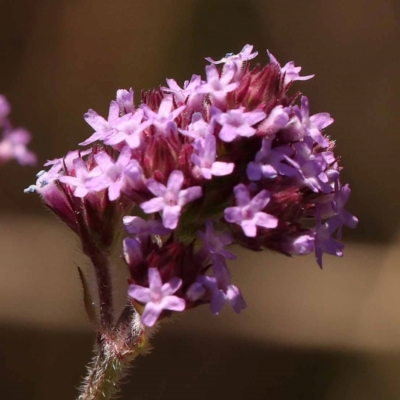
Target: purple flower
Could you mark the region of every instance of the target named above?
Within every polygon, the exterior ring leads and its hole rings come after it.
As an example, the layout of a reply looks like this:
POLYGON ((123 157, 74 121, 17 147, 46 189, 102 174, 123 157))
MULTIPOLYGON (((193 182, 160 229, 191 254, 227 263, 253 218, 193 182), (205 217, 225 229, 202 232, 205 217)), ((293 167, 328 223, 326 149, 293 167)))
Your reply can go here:
POLYGON ((230 252, 224 249, 224 247, 232 243, 233 240, 229 232, 223 232, 219 235, 215 235, 213 225, 212 219, 207 219, 205 226, 205 232, 197 231, 197 236, 201 239, 203 243, 203 247, 211 257, 220 256, 229 259, 236 259, 236 256, 230 252))
POLYGON ((102 174, 91 178, 86 181, 85 185, 88 191, 100 191, 108 188, 108 194, 110 201, 113 201, 120 197, 121 190, 123 189, 125 183, 127 170, 135 164, 137 164, 136 160, 131 160, 131 150, 126 145, 122 150, 118 158, 115 162, 106 152, 102 151, 94 155, 95 160, 102 173, 102 174))
POLYGON ((24 165, 33 165, 36 163, 37 159, 36 155, 32 152, 28 150, 26 146, 31 141, 31 136, 29 132, 24 129, 20 128, 13 130, 4 132, 3 139, 0 143, 0 162, 5 161, 12 159, 16 159, 19 164, 24 165))
POLYGON ((226 56, 221 59, 217 61, 214 60, 210 57, 206 57, 205 59, 211 63, 214 64, 227 63, 233 61, 239 60, 242 62, 250 60, 254 58, 258 55, 257 51, 253 53, 252 54, 253 47, 252 45, 246 44, 243 48, 239 54, 228 53, 226 56))
POLYGON ((80 144, 80 145, 84 146, 100 140, 103 141, 114 132, 114 126, 119 118, 119 104, 115 101, 111 101, 109 109, 109 113, 107 121, 93 110, 89 109, 87 113, 84 114, 84 120, 96 131, 90 137, 80 144))
POLYGON ((283 163, 285 156, 288 157, 293 154, 293 149, 288 145, 279 146, 273 149, 271 148, 274 137, 267 139, 263 139, 262 146, 258 153, 256 155, 254 162, 250 162, 247 167, 247 174, 250 180, 260 180, 262 176, 271 179, 277 177, 278 174, 286 176, 293 176, 296 174, 296 170, 292 167, 283 163))
POLYGON ((188 130, 179 129, 179 132, 184 135, 195 139, 204 138, 208 135, 212 135, 214 132, 214 119, 207 123, 200 112, 195 112, 192 116, 191 122, 188 126, 188 130))
POLYGON ((259 132, 264 136, 269 136, 273 135, 280 130, 286 127, 289 121, 289 108, 279 105, 272 109, 267 118, 260 124, 258 128, 259 132))
POLYGON ((129 265, 140 265, 140 264, 143 260, 142 245, 139 237, 131 238, 128 237, 123 240, 123 252, 124 258, 128 264, 129 265))
POLYGON ((36 191, 41 194, 46 188, 48 185, 52 183, 60 177, 60 172, 62 168, 62 160, 53 164, 49 171, 43 171, 45 170, 40 171, 36 174, 37 178, 38 178, 35 185, 30 185, 28 188, 24 189, 24 193, 31 193, 36 191))
POLYGON ((0 128, 4 119, 9 115, 11 108, 9 103, 6 98, 2 95, 0 95, 0 128))
POLYGON ((220 60, 216 61, 209 57, 206 58, 206 60, 213 64, 219 64, 224 63, 223 72, 224 73, 230 68, 234 70, 235 72, 233 79, 235 81, 239 79, 243 73, 242 68, 243 63, 250 60, 254 58, 258 55, 257 51, 252 54, 253 47, 252 45, 246 44, 243 48, 239 54, 228 53, 220 60))
POLYGON ((299 179, 302 184, 308 187, 314 192, 316 193, 320 191, 324 193, 329 193, 333 190, 329 182, 329 178, 324 172, 327 165, 325 159, 321 156, 315 157, 312 152, 312 148, 306 140, 302 142, 299 142, 294 145, 297 153, 293 160, 285 155, 286 161, 297 170, 299 179))
POLYGON ((145 220, 139 217, 135 216, 123 216, 123 223, 127 232, 131 234, 140 235, 144 234, 147 235, 165 235, 171 232, 170 230, 164 227, 161 221, 157 220, 145 220))
POLYGON ((177 102, 180 103, 185 103, 186 99, 191 95, 196 93, 196 89, 203 83, 199 75, 192 75, 191 80, 189 81, 185 80, 183 88, 180 87, 174 79, 166 79, 167 85, 168 83, 169 88, 163 86, 161 89, 166 92, 170 92, 174 94, 177 102))
POLYGON ((231 83, 232 80, 235 74, 235 68, 229 68, 225 73, 220 76, 218 70, 215 65, 210 65, 206 67, 207 82, 198 87, 196 90, 199 93, 209 93, 214 101, 215 105, 223 105, 227 93, 231 92, 237 88, 239 84, 238 82, 231 83))
POLYGON ((322 133, 321 130, 333 123, 333 118, 331 118, 329 113, 319 113, 309 117, 309 104, 307 96, 302 96, 301 101, 301 107, 299 108, 295 105, 294 110, 302 125, 305 131, 307 136, 309 136, 317 143, 324 148, 328 147, 329 143, 322 133))
POLYGON ((143 110, 139 109, 133 115, 129 113, 130 119, 125 119, 121 118, 114 126, 114 130, 112 134, 107 137, 104 141, 105 144, 113 146, 117 145, 125 141, 126 144, 132 149, 139 147, 141 143, 141 134, 143 130, 150 126, 153 123, 149 120, 142 123, 143 115, 143 110))
POLYGON ((86 156, 90 154, 91 154, 92 150, 90 147, 89 149, 82 151, 79 150, 69 151, 64 158, 57 158, 52 160, 48 160, 44 165, 44 166, 48 166, 53 165, 59 163, 64 164, 67 171, 70 171, 74 169, 73 165, 73 161, 77 158, 86 156))
POLYGON ((314 241, 315 239, 313 233, 305 233, 293 238, 289 242, 285 244, 285 250, 288 254, 295 255, 305 255, 310 253, 314 248, 314 241))
POLYGON ((85 162, 80 158, 78 157, 73 160, 73 169, 75 173, 75 176, 60 176, 59 181, 73 187, 75 187, 74 192, 74 196, 79 197, 84 197, 88 194, 88 190, 86 186, 87 180, 92 177, 98 176, 102 173, 99 167, 95 167, 93 170, 89 171, 85 162))
POLYGON ((223 176, 231 174, 234 168, 234 163, 230 163, 222 162, 215 161, 216 157, 216 139, 214 135, 209 134, 203 139, 197 139, 193 144, 194 150, 195 152, 191 154, 191 159, 196 166, 194 170, 195 174, 197 172, 206 179, 212 179, 212 176, 223 176))
POLYGON ((180 287, 182 283, 182 280, 176 277, 171 279, 168 283, 163 284, 159 273, 156 268, 149 268, 148 272, 149 288, 131 284, 128 291, 129 296, 138 301, 146 304, 141 319, 142 323, 147 326, 153 326, 163 310, 182 311, 185 309, 185 300, 173 295, 180 287))
POLYGON ((210 297, 210 309, 213 314, 218 315, 225 302, 227 301, 237 314, 247 307, 245 302, 238 288, 234 285, 228 284, 224 291, 219 285, 217 278, 213 276, 204 276, 200 275, 195 283, 188 289, 187 296, 194 301, 204 296, 204 294, 208 293, 210 297))
POLYGON ((167 187, 153 179, 148 179, 146 185, 150 191, 157 197, 143 203, 140 206, 146 214, 157 212, 162 210, 163 225, 167 228, 172 229, 176 228, 182 208, 185 204, 194 200, 202 196, 202 190, 200 186, 196 186, 181 190, 184 180, 183 172, 176 170, 169 175, 167 187))
POLYGON ((300 80, 308 80, 314 77, 316 75, 312 75, 304 76, 300 77, 300 72, 302 68, 300 67, 295 67, 295 65, 293 61, 288 62, 284 67, 281 68, 278 62, 274 56, 267 50, 267 53, 270 59, 271 64, 275 64, 279 66, 281 69, 281 73, 286 75, 285 76, 284 83, 285 86, 291 82, 293 81, 300 80))
POLYGON ((156 113, 150 109, 147 105, 143 104, 141 107, 152 125, 154 125, 158 132, 160 132, 166 135, 170 133, 176 133, 177 129, 176 125, 174 121, 182 112, 186 106, 182 106, 172 110, 173 106, 173 100, 172 95, 168 95, 163 98, 159 107, 158 113, 156 113))
POLYGON ((242 108, 229 110, 225 113, 221 113, 213 107, 212 112, 215 119, 222 127, 219 136, 224 142, 232 142, 237 136, 246 137, 251 137, 256 133, 256 129, 251 127, 266 118, 266 114, 260 110, 256 110, 248 112, 245 112, 243 106, 242 108))
POLYGON ((134 111, 134 101, 133 97, 134 93, 131 87, 129 90, 121 89, 117 91, 116 98, 116 102, 118 103, 119 109, 120 114, 124 114, 133 113, 134 111))
POLYGON ((224 217, 229 222, 239 224, 242 228, 246 236, 251 237, 255 237, 257 232, 257 226, 261 226, 268 229, 275 228, 278 223, 278 219, 275 217, 262 211, 269 202, 270 200, 270 194, 267 190, 263 190, 251 199, 248 191, 245 185, 239 183, 234 189, 237 207, 229 207, 225 209, 224 217))
POLYGON ((315 241, 314 241, 316 260, 321 269, 322 267, 322 254, 326 253, 340 257, 343 255, 344 244, 333 238, 331 236, 338 227, 338 221, 329 220, 322 225, 321 219, 318 212, 316 212, 316 220, 315 241))
MULTIPOLYGON (((348 183, 339 189, 339 182, 336 185, 336 190, 332 201, 318 205, 318 210, 320 214, 330 217, 329 222, 338 225, 337 239, 340 239, 342 232, 342 224, 348 227, 354 229, 358 222, 358 219, 346 210, 345 211, 344 207, 348 200, 351 191, 348 183)), ((331 198, 331 195, 328 195, 328 198, 331 198)))

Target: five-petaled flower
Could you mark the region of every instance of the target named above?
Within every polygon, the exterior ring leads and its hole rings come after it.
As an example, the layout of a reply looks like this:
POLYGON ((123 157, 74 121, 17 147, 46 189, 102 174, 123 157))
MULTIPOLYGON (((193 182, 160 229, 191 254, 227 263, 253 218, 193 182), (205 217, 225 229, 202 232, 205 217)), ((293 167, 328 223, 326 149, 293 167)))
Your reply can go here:
POLYGON ((148 326, 153 326, 160 314, 163 310, 182 311, 185 309, 185 300, 172 295, 178 290, 182 283, 182 280, 176 277, 171 279, 169 282, 163 284, 159 273, 156 268, 149 268, 148 273, 148 277, 149 287, 142 287, 137 285, 131 284, 128 291, 129 296, 138 301, 145 304, 145 307, 141 319, 142 323, 148 326))

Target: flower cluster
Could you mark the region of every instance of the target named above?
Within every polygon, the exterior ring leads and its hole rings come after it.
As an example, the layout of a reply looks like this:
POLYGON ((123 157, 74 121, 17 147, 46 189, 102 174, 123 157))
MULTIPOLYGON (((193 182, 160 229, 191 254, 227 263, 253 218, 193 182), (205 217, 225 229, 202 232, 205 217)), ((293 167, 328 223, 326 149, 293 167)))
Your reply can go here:
POLYGON ((11 110, 10 105, 4 96, 0 95, 0 165, 14 158, 20 165, 34 165, 36 162, 36 155, 27 149, 27 144, 31 141, 31 136, 29 132, 22 128, 14 129, 12 126, 8 116, 11 110))
POLYGON ((208 302, 214 315, 227 303, 238 313, 246 306, 239 289, 232 284, 226 260, 236 258, 226 247, 234 242, 253 250, 269 249, 288 255, 303 255, 315 251, 317 262, 322 268, 322 253, 342 256, 343 244, 339 241, 343 225, 354 228, 358 220, 343 208, 350 193, 349 185, 341 185, 338 157, 333 152, 334 142, 322 131, 334 121, 327 112, 311 115, 307 97, 287 94, 294 81, 311 79, 314 75, 300 76, 300 69, 291 62, 282 67, 269 52, 269 65, 251 67, 249 61, 258 55, 249 44, 238 55, 230 54, 218 61, 209 58, 205 79, 195 74, 181 88, 175 80, 167 78, 167 86, 142 93, 140 106, 136 107, 132 90, 117 90, 116 100, 111 101, 107 120, 90 109, 83 117, 95 132, 80 144, 89 148, 68 153, 65 157, 47 162, 51 169, 39 173, 37 183, 26 190, 38 192, 46 204, 80 236, 89 235, 106 252, 120 246, 121 226, 130 236, 123 240, 123 255, 131 273, 128 293, 144 324, 150 326, 173 311, 180 311, 208 302))

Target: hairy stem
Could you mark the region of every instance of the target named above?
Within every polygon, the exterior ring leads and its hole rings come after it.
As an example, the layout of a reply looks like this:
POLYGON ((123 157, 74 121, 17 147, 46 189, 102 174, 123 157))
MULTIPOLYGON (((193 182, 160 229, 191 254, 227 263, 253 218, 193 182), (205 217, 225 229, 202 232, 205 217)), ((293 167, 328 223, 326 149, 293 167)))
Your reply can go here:
POLYGON ((140 323, 140 317, 131 307, 127 307, 117 325, 111 333, 99 333, 97 345, 95 349, 96 354, 88 367, 88 373, 81 388, 81 393, 77 400, 110 400, 118 393, 121 380, 124 376, 129 367, 131 361, 145 349, 146 341, 145 332, 143 327, 140 323))

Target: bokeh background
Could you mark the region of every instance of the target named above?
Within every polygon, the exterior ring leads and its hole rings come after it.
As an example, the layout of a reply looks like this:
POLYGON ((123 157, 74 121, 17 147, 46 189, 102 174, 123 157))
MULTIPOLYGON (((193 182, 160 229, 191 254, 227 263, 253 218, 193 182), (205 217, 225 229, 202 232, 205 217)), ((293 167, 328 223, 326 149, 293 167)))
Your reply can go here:
MULTIPOLYGON (((309 96, 312 112, 329 111, 336 122, 327 132, 337 140, 337 152, 342 155, 343 181, 350 183, 353 192, 348 208, 360 218, 358 229, 345 234, 346 249, 343 260, 326 257, 324 271, 320 271, 312 257, 289 259, 272 254, 260 255, 238 249, 239 260, 232 264, 233 278, 242 289, 249 307, 239 318, 227 309, 216 319, 205 307, 187 313, 164 325, 153 341, 154 351, 137 361, 121 398, 134 400, 195 399, 264 399, 373 400, 400 399, 400 235, 399 134, 398 124, 400 89, 400 3, 395 0, 112 0, 13 0, 0 0, 0 90, 13 104, 13 124, 27 127, 35 135, 31 148, 39 154, 40 165, 32 170, 10 163, 0 169, 0 360, 0 392, 3 399, 73 399, 90 355, 93 336, 82 310, 80 285, 75 265, 89 267, 71 233, 41 206, 36 195, 22 195, 44 161, 64 155, 92 132, 81 116, 91 107, 105 116, 117 89, 133 87, 138 97, 140 90, 164 84, 166 76, 182 82, 194 73, 204 73, 206 55, 218 59, 228 52, 238 53, 246 43, 255 44, 261 62, 268 61, 264 50, 268 48, 283 64, 293 59, 305 74, 317 74, 311 81, 295 83, 295 88, 309 96)), ((123 281, 125 272, 120 269, 117 278, 123 281)))

